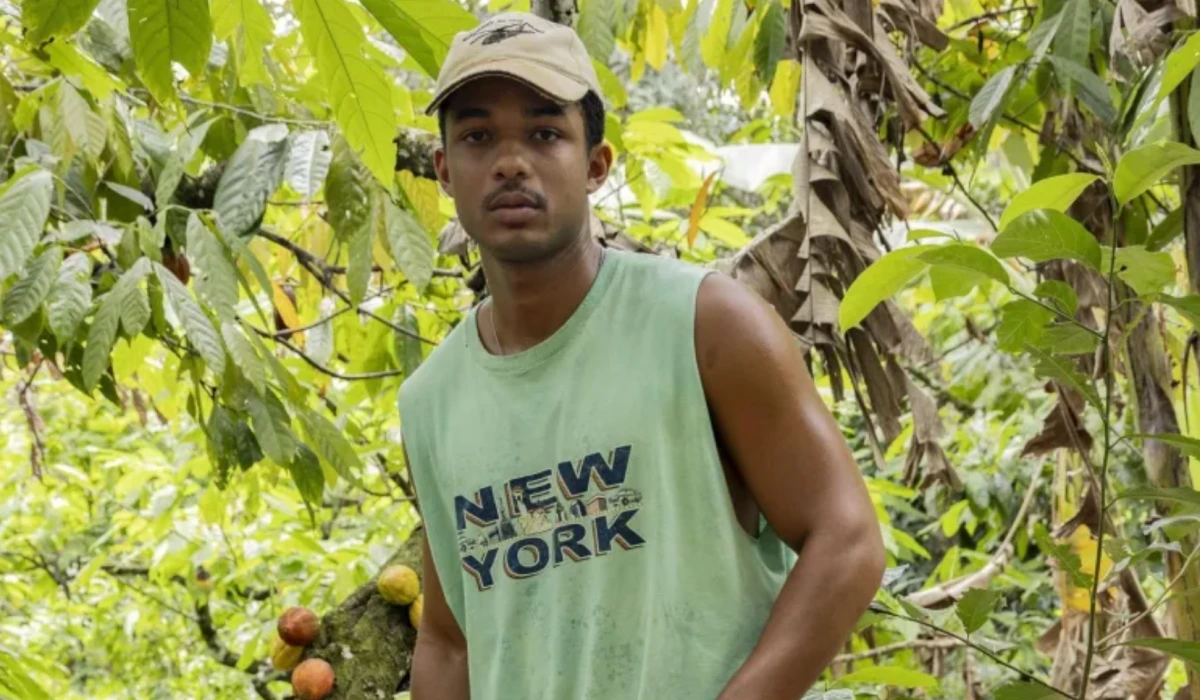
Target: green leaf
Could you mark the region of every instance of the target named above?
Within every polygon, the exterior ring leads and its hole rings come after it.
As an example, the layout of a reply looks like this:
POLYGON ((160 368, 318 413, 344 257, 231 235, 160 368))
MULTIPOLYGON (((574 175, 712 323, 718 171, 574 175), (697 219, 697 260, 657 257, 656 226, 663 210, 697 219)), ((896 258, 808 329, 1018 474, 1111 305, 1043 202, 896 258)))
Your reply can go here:
POLYGON ((218 40, 230 40, 231 47, 237 47, 239 77, 243 84, 262 82, 268 82, 262 60, 263 50, 274 38, 274 24, 270 16, 257 0, 212 0, 213 28, 218 40))
POLYGON ((307 200, 311 199, 322 187, 329 170, 331 158, 330 143, 328 133, 322 130, 314 130, 295 133, 291 135, 285 174, 286 179, 290 187, 307 200))
POLYGON ((845 686, 863 684, 878 684, 903 688, 938 688, 938 682, 936 678, 923 672, 897 666, 869 666, 850 673, 838 679, 837 684, 845 686))
POLYGON ((52 245, 29 265, 24 276, 4 295, 2 313, 6 325, 18 325, 39 308, 49 293, 56 279, 61 259, 61 248, 52 245))
POLYGON ((313 55, 329 101, 333 105, 336 121, 348 141, 377 179, 390 191, 394 178, 395 148, 392 142, 396 126, 392 103, 391 86, 378 63, 366 59, 361 50, 366 39, 361 27, 343 0, 297 0, 294 5, 306 47, 313 55))
POLYGON ((1181 297, 1176 297, 1164 294, 1158 297, 1158 300, 1174 308, 1191 323, 1194 329, 1200 330, 1200 296, 1194 294, 1181 297))
POLYGON ((1200 143, 1200 71, 1195 71, 1192 77, 1187 110, 1193 139, 1193 143, 1200 143))
POLYGON ((218 376, 223 375, 225 364, 225 350, 218 333, 200 306, 192 297, 186 288, 173 273, 158 263, 154 263, 155 274, 165 289, 167 296, 176 315, 179 319, 189 340, 214 374, 218 376))
POLYGON ((894 250, 882 256, 860 274, 847 290, 839 309, 839 324, 844 332, 857 325, 880 303, 893 295, 927 269, 928 264, 919 258, 922 254, 937 247, 932 245, 917 245, 894 250))
POLYGON ((292 460, 287 463, 287 467, 304 501, 311 507, 321 507, 324 486, 324 473, 321 468, 317 455, 304 444, 299 444, 292 460))
POLYGON ((934 248, 917 256, 921 260, 934 266, 949 266, 964 270, 982 274, 1004 285, 1008 284, 1010 280, 1007 272, 999 261, 993 256, 984 250, 971 244, 949 243, 934 248))
MULTIPOLYGON (((1175 282, 1176 268, 1173 258, 1168 253, 1147 251, 1144 246, 1128 246, 1116 249, 1115 274, 1132 288, 1138 295, 1143 296, 1156 292, 1175 282)), ((1110 268, 1110 248, 1102 247, 1101 273, 1107 275, 1110 268)))
POLYGON ((1184 206, 1179 206, 1174 209, 1157 224, 1146 239, 1145 246, 1148 250, 1155 251, 1160 250, 1172 241, 1183 232, 1183 224, 1184 206))
POLYGON ((129 31, 138 73, 147 87, 159 102, 169 102, 175 99, 174 77, 172 71, 172 63, 177 62, 193 75, 201 74, 206 64, 212 43, 211 25, 207 0, 128 0, 129 31))
POLYGON ((783 8, 778 2, 772 1, 767 4, 767 8, 761 22, 755 39, 754 58, 756 72, 765 85, 769 85, 773 79, 777 65, 782 56, 786 41, 787 29, 787 17, 783 8))
POLYGON ((995 700, 1069 700, 1067 697, 1039 683, 1022 681, 1008 684, 996 690, 995 700))
POLYGON ((183 177, 185 170, 184 158, 178 152, 172 151, 159 175, 155 190, 155 201, 159 210, 163 209, 170 201, 183 177))
MULTIPOLYGON (((614 109, 621 110, 628 104, 628 94, 622 81, 609 67, 593 57, 592 64, 607 102, 614 109)), ((613 138, 606 133, 609 139, 613 138)), ((611 131, 611 127, 605 131, 611 131)))
POLYGON ((231 320, 222 323, 221 332, 227 348, 235 363, 254 389, 261 394, 266 391, 266 369, 251 343, 245 336, 237 324, 231 320))
POLYGON ((91 111, 90 105, 69 82, 63 81, 57 92, 58 116, 72 143, 77 148, 82 150, 87 146, 89 138, 87 116, 91 111))
POLYGON ((134 285, 127 290, 122 301, 120 309, 121 323, 127 336, 134 337, 141 333, 151 318, 151 310, 147 296, 139 285, 134 285))
POLYGON ((930 285, 937 301, 942 301, 966 295, 976 288, 986 283, 989 279, 982 274, 965 270, 961 268, 942 265, 930 267, 929 272, 930 285))
POLYGON ((1064 213, 1085 189, 1099 178, 1095 175, 1075 173, 1047 178, 1039 181, 1014 197, 1004 211, 999 222, 999 228, 1003 231, 1011 222, 1022 214, 1038 209, 1051 209, 1064 213))
POLYGON ((996 331, 998 348, 1010 352, 1018 352, 1028 343, 1038 344, 1041 338, 1044 326, 1054 318, 1054 314, 1037 303, 1024 299, 1019 299, 1005 305, 1002 309, 1002 317, 996 331))
MULTIPOLYGON (((700 52, 704 63, 714 70, 718 70, 725 64, 728 44, 735 11, 741 5, 733 0, 716 0, 716 7, 709 20, 706 28, 701 27, 702 34, 700 52)), ((695 20, 698 24, 703 21, 705 7, 700 8, 697 13, 702 16, 695 20)))
POLYGON ((254 434, 263 451, 271 460, 280 465, 289 465, 297 453, 300 444, 296 439, 290 428, 291 419, 286 409, 273 392, 268 390, 264 396, 249 392, 246 397, 246 409, 253 423, 254 434))
POLYGON ((1056 353, 1068 355, 1077 354, 1088 354, 1094 351, 1099 343, 1099 338, 1093 333, 1075 323, 1056 323, 1043 328, 1037 338, 1030 341, 1037 346, 1056 353))
POLYGON ((618 17, 618 0, 583 0, 577 25, 577 31, 589 53, 594 59, 603 63, 608 63, 616 44, 615 28, 618 17))
POLYGON ((471 29, 479 23, 477 19, 458 4, 449 0, 363 0, 363 4, 382 26, 431 78, 436 78, 455 35, 459 32, 471 29))
POLYGON ((1053 41, 1054 54, 1080 65, 1086 64, 1090 48, 1092 16, 1090 0, 1067 0, 1061 11, 1063 17, 1059 32, 1053 41))
POLYGON ((1200 164, 1200 151, 1177 142, 1167 141, 1141 147, 1125 154, 1118 163, 1114 177, 1114 191, 1119 203, 1123 205, 1140 195, 1177 167, 1200 164))
POLYGON ((22 4, 21 26, 26 30, 26 40, 32 45, 40 44, 50 38, 72 35, 86 24, 100 0, 25 0, 22 4))
POLYGON ((241 236, 253 230, 262 219, 268 198, 279 186, 282 179, 287 145, 287 127, 281 124, 273 124, 253 129, 230 159, 216 189, 213 206, 221 229, 230 236, 241 236))
POLYGON ((1097 118, 1108 125, 1117 118, 1117 111, 1113 104, 1111 93, 1107 84, 1098 76, 1083 65, 1062 57, 1051 56, 1050 61, 1054 66, 1062 84, 1070 89, 1073 84, 1080 88, 1079 98, 1097 118))
POLYGON ((393 257, 405 276, 419 292, 423 292, 432 277, 435 252, 429 235, 415 218, 407 211, 396 207, 390 200, 385 202, 386 210, 386 230, 390 249, 393 257))
MULTIPOLYGON (((1127 490, 1119 495, 1116 499, 1152 500, 1173 502, 1200 505, 1200 492, 1188 487, 1162 488, 1140 487, 1127 490)), ((1189 450, 1186 451, 1189 456, 1200 456, 1200 440, 1184 439, 1188 440, 1189 450)), ((1157 439, 1170 444, 1178 444, 1170 440, 1161 440, 1162 436, 1141 436, 1141 437, 1157 439)), ((1180 438, 1184 436, 1173 436, 1180 438)))
POLYGON ((1020 214, 993 241, 991 246, 993 253, 1002 258, 1022 256, 1038 263, 1056 259, 1072 259, 1085 263, 1097 270, 1101 261, 1101 248, 1093 236, 1078 222, 1063 213, 1048 209, 1040 209, 1020 214))
POLYGON ((51 173, 35 168, 28 168, 15 174, 0 191, 0 221, 4 222, 4 235, 0 237, 0 283, 11 275, 22 270, 41 234, 49 213, 54 187, 51 173))
POLYGON ((1162 100, 1168 96, 1200 66, 1200 31, 1195 31, 1184 43, 1169 54, 1166 60, 1157 100, 1162 100))
POLYGON ((1002 597, 1002 593, 998 591, 973 588, 966 592, 956 605, 956 614, 962 622, 968 634, 976 632, 987 622, 988 618, 1002 597))
POLYGON ((92 304, 92 288, 90 283, 91 263, 87 253, 78 252, 69 256, 63 263, 47 298, 48 318, 51 329, 61 344, 65 344, 74 337, 78 325, 92 304))
POLYGON ((993 75, 973 99, 970 104, 969 113, 970 120, 976 129, 983 129, 996 117, 1002 113, 1007 101, 1007 98, 1016 76, 1017 66, 1008 66, 993 75))
POLYGON ((1163 652, 1180 659, 1193 668, 1200 668, 1200 642, 1163 638, 1143 638, 1115 643, 1120 645, 1151 649, 1163 652))
POLYGON ((121 276, 105 296, 100 299, 97 310, 88 334, 82 362, 82 381, 85 391, 91 391, 109 364, 109 356, 115 341, 121 317, 121 311, 131 291, 136 291, 137 286, 149 271, 149 260, 142 258, 121 276))
POLYGON ((1035 362, 1033 369, 1036 376, 1055 380, 1078 391, 1085 399, 1097 409, 1101 409, 1102 405, 1097 391, 1090 381, 1075 368, 1074 361, 1067 358, 1053 355, 1041 349, 1028 344, 1025 349, 1034 358, 1035 362))
POLYGON ((146 213, 153 212, 155 208, 153 202, 140 191, 131 187, 105 180, 104 185, 110 190, 133 203, 140 205, 146 213))
POLYGON ((1051 18, 1042 20, 1029 34, 1027 45, 1031 54, 1030 64, 1032 68, 1039 65, 1045 57, 1058 33, 1065 13, 1060 10, 1051 18))
POLYGON ((1074 316, 1078 308, 1078 298, 1074 289, 1067 283, 1057 280, 1047 280, 1038 284, 1032 293, 1037 297, 1054 301, 1059 310, 1069 316, 1074 316))
POLYGON ((1089 589, 1093 582, 1093 577, 1082 570, 1082 563, 1078 554, 1070 544, 1056 542, 1050 539, 1043 528, 1036 528, 1034 538, 1042 552, 1054 558, 1058 563, 1061 570, 1068 578, 1075 587, 1089 589))
POLYGON ((207 302, 221 322, 232 320, 238 299, 238 277, 233 263, 220 239, 206 224, 196 212, 189 213, 186 231, 186 245, 194 287, 199 296, 207 302))
POLYGON ((370 176, 362 162, 357 158, 345 138, 338 134, 333 139, 331 146, 332 159, 325 183, 325 197, 328 208, 328 222, 341 241, 350 241, 359 229, 370 224, 370 176))
MULTIPOLYGON (((423 362, 422 342, 416 338, 399 332, 395 332, 396 354, 401 361, 401 366, 407 376, 411 376, 423 362)), ((419 320, 406 303, 399 307, 395 321, 401 327, 416 335, 420 334, 419 320)))
POLYGON ((358 305, 365 296, 371 278, 373 265, 373 248, 376 229, 382 229, 384 225, 381 199, 387 199, 383 193, 373 193, 368 208, 373 211, 367 223, 356 228, 347 242, 349 262, 347 272, 347 289, 351 303, 358 305))
POLYGON ((362 462, 354 448, 337 427, 322 415, 314 411, 303 411, 300 416, 306 435, 320 457, 327 463, 342 477, 354 483, 358 483, 360 479, 359 474, 362 469, 362 462))

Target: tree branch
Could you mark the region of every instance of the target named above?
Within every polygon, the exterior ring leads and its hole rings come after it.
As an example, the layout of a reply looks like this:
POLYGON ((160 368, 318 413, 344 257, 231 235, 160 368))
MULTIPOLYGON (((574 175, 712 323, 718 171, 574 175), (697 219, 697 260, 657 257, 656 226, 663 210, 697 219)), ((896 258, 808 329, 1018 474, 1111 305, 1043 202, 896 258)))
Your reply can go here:
POLYGON ((385 370, 374 372, 348 374, 339 372, 315 360, 298 347, 274 333, 262 329, 243 319, 246 325, 261 337, 272 339, 298 356, 315 369, 322 373, 332 377, 351 381, 379 379, 397 376, 402 376, 406 373, 402 370, 385 370))

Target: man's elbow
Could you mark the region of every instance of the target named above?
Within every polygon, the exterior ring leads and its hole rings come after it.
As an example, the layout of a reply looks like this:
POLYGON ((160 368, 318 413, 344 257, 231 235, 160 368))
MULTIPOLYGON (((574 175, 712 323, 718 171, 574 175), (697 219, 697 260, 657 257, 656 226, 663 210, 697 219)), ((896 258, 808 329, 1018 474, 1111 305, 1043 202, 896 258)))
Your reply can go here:
POLYGON ((854 562, 854 578, 861 582, 864 609, 868 606, 881 586, 887 562, 887 556, 878 521, 873 517, 863 519, 852 528, 851 541, 851 550, 854 554, 851 558, 854 562))

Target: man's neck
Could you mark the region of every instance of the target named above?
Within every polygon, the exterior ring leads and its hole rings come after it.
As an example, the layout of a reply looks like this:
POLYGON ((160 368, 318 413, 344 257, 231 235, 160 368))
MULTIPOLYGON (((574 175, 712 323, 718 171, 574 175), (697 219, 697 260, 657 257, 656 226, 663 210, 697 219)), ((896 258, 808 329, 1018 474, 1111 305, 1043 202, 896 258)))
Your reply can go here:
POLYGON ((483 264, 491 297, 490 308, 480 320, 480 332, 486 346, 493 353, 512 354, 526 350, 546 340, 568 320, 585 298, 597 275, 603 250, 590 236, 580 236, 577 241, 548 258, 531 263, 511 263, 485 258, 483 264), (501 347, 494 347, 497 337, 501 347))

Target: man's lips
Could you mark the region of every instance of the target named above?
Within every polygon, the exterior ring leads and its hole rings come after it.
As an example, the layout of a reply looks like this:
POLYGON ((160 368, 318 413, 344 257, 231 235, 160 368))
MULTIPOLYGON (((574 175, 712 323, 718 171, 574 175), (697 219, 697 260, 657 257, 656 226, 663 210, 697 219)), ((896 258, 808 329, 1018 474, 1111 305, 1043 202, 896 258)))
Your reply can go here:
POLYGON ((541 208, 540 203, 534 196, 521 192, 505 192, 489 199, 488 208, 493 218, 503 226, 516 227, 527 225, 536 217, 541 208))

